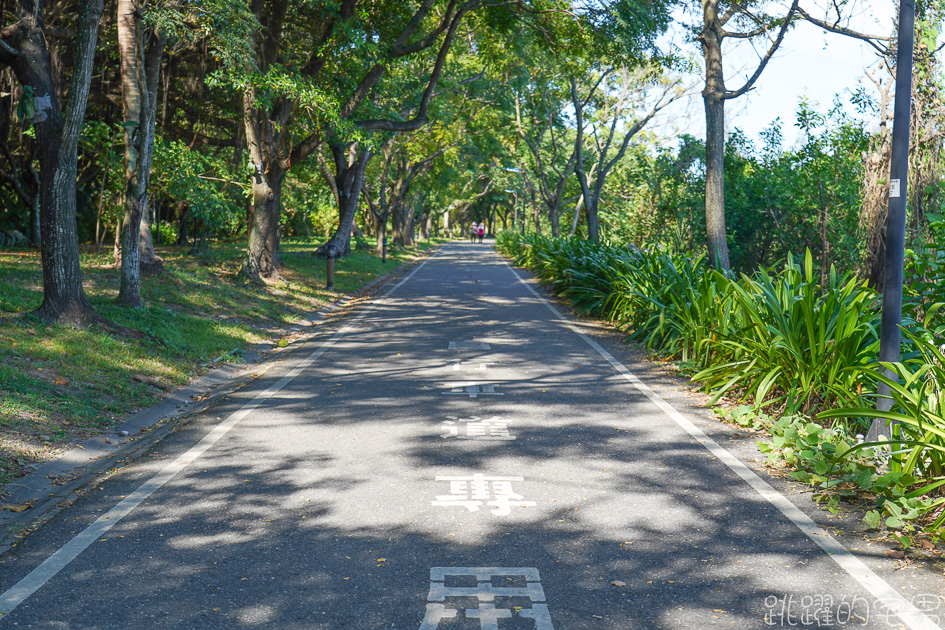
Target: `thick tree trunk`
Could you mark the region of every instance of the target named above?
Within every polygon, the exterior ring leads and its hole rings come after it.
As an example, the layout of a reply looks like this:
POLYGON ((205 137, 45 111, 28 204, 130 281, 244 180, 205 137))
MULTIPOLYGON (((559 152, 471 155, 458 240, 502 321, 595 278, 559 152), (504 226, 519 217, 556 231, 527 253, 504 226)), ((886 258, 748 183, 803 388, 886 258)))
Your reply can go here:
POLYGON ((382 219, 375 216, 375 231, 377 239, 375 249, 375 254, 379 256, 383 255, 384 240, 387 236, 386 218, 382 219))
POLYGON ((326 256, 330 247, 336 257, 342 257, 350 254, 350 244, 352 231, 360 197, 360 193, 364 180, 364 172, 371 155, 370 151, 365 149, 359 150, 355 153, 350 146, 338 144, 332 144, 331 149, 336 168, 334 179, 338 192, 339 222, 335 232, 324 245, 318 249, 317 255, 326 256), (349 159, 349 155, 356 155, 356 159, 349 159))
POLYGON ((278 226, 281 202, 281 192, 286 173, 272 166, 269 173, 257 174, 252 187, 252 208, 248 239, 248 252, 242 273, 251 279, 258 280, 262 278, 274 279, 279 277, 278 269, 279 265, 278 252, 279 241, 278 226))
POLYGON ((76 226, 76 194, 77 148, 87 103, 97 37, 98 24, 103 8, 103 0, 88 0, 82 3, 76 29, 75 60, 68 106, 64 117, 53 81, 53 74, 43 19, 42 5, 24 0, 18 4, 19 22, 10 30, 12 43, 19 53, 4 60, 11 65, 20 83, 32 87, 36 98, 37 114, 34 119, 40 168, 39 179, 41 257, 43 265, 44 291, 43 302, 35 313, 43 319, 85 326, 93 322, 106 323, 90 306, 83 291, 76 226))
POLYGON ((120 286, 118 302, 124 306, 135 307, 141 306, 140 293, 140 276, 139 241, 138 228, 143 210, 142 206, 146 206, 146 200, 126 189, 124 205, 124 217, 120 239, 120 286))
POLYGON ((392 216, 392 238, 393 242, 402 247, 410 245, 409 239, 408 228, 406 224, 406 209, 404 205, 400 204, 393 209, 392 216))

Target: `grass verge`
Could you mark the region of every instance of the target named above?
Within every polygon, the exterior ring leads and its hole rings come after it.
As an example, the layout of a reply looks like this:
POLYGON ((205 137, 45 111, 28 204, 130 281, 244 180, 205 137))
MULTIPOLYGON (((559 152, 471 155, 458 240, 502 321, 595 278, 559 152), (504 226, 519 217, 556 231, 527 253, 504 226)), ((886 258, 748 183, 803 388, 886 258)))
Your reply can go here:
POLYGON ((282 279, 264 286, 242 282, 237 275, 245 253, 240 243, 216 243, 205 254, 191 255, 188 247, 159 247, 167 272, 142 279, 143 308, 125 309, 116 304, 120 278, 110 255, 83 254, 81 261, 87 295, 98 312, 115 323, 146 332, 145 340, 125 340, 96 328, 84 329, 46 324, 28 314, 42 301, 42 273, 38 251, 0 251, 0 485, 28 473, 34 465, 54 458, 74 442, 114 425, 135 411, 157 403, 170 390, 183 386, 212 367, 215 361, 238 361, 247 345, 280 339, 288 328, 339 295, 351 294, 437 245, 438 240, 390 252, 386 264, 373 255, 360 251, 335 262, 334 292, 326 292, 326 263, 312 256, 320 241, 292 239, 282 243, 282 279))

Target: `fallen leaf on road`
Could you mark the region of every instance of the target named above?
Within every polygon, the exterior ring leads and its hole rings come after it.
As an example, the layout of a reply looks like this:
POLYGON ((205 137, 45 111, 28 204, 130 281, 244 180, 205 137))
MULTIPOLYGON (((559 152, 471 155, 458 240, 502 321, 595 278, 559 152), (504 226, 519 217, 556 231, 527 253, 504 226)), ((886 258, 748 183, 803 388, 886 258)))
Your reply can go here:
POLYGON ((905 553, 900 550, 887 550, 885 555, 892 558, 901 559, 905 557, 905 553))
POLYGON ((616 580, 611 582, 612 585, 616 587, 622 587, 626 586, 626 583, 622 581, 616 580))
POLYGON ((1 508, 12 512, 22 512, 33 507, 29 504, 26 503, 22 504, 16 505, 10 504, 5 505, 1 508))

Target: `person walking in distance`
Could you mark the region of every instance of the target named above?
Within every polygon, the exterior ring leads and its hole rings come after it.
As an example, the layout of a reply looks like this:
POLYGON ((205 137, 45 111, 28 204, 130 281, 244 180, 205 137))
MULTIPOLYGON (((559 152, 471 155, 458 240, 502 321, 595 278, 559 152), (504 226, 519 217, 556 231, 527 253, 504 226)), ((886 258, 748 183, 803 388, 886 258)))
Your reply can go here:
POLYGON ((485 234, 485 228, 484 223, 480 222, 477 229, 478 235, 478 241, 480 244, 483 243, 483 239, 485 234))
POLYGON ((475 242, 478 231, 477 225, 474 220, 470 225, 468 231, 468 235, 470 242, 475 242))

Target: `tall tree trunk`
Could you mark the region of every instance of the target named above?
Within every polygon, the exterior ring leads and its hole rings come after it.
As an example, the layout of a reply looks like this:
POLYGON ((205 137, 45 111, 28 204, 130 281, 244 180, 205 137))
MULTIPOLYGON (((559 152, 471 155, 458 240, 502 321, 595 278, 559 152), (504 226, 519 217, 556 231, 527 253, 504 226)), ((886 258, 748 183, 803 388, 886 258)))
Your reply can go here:
POLYGON ((724 161, 725 139, 724 101, 725 91, 722 57, 722 41, 723 29, 718 12, 718 0, 703 0, 705 28, 700 38, 705 62, 705 83, 703 94, 706 128, 706 173, 705 206, 708 256, 711 263, 718 268, 729 270, 730 266, 726 232, 724 197, 724 161))
POLYGON ((76 223, 76 194, 77 148, 87 103, 97 38, 98 23, 103 9, 103 0, 87 0, 81 3, 76 32, 72 81, 67 108, 64 117, 54 85, 51 52, 47 47, 42 3, 22 0, 17 5, 18 23, 7 29, 6 48, 0 55, 0 60, 10 65, 22 85, 31 87, 36 99, 37 111, 34 117, 40 172, 39 176, 41 257, 43 266, 44 290, 43 302, 35 313, 43 319, 85 326, 94 322, 105 322, 91 307, 83 291, 76 223))
MULTIPOLYGON (((266 104, 258 102, 255 87, 248 87, 243 95, 242 114, 252 172, 251 203, 247 216, 248 250, 241 274, 253 281, 278 278, 280 262, 278 257, 279 235, 279 222, 282 186, 291 162, 288 158, 287 127, 294 108, 294 100, 283 95, 276 98, 274 102, 266 104)), ((254 0, 249 5, 263 27, 259 32, 256 44, 259 72, 266 73, 278 58, 284 23, 288 9, 289 0, 254 0)))
POLYGON ((724 121, 724 100, 704 95, 704 101, 706 120, 706 224, 708 253, 711 261, 716 267, 726 270, 731 269, 727 242, 724 197, 724 146, 725 142, 724 121))
POLYGON ((166 40, 162 33, 153 31, 143 22, 144 4, 143 0, 118 0, 117 7, 118 38, 120 55, 125 134, 125 178, 124 215, 121 238, 121 276, 118 302, 129 307, 141 306, 140 287, 142 224, 147 227, 145 235, 149 262, 154 263, 153 246, 150 242, 150 230, 148 218, 148 188, 152 164, 160 64, 166 40))
POLYGON ((279 237, 278 233, 282 186, 288 170, 278 149, 279 139, 274 136, 282 131, 275 129, 268 113, 257 106, 255 92, 248 90, 244 95, 243 116, 247 139, 247 147, 253 169, 252 180, 252 202, 248 219, 248 246, 247 255, 241 274, 254 281, 278 278, 280 262, 278 257, 279 237))
POLYGON ((588 199, 585 208, 587 216, 588 238, 594 242, 599 242, 598 200, 592 194, 588 199))
POLYGON ((798 10, 799 0, 793 0, 783 19, 770 21, 770 26, 765 26, 766 16, 760 17, 734 1, 720 13, 720 0, 702 0, 703 28, 698 37, 704 55, 705 83, 703 94, 706 123, 706 210, 707 244, 709 259, 715 266, 726 271, 731 269, 726 234, 724 196, 724 149, 725 145, 724 102, 742 95, 751 89, 779 47, 798 10), (767 51, 762 54, 754 71, 739 89, 727 90, 724 83, 722 42, 727 37, 735 37, 744 40, 765 36, 768 40, 767 51), (752 25, 746 32, 725 30, 743 19, 752 25), (770 37, 777 24, 777 37, 770 37))
POLYGON ((549 215, 552 235, 555 239, 560 236, 560 210, 561 200, 558 196, 549 206, 549 215))
POLYGON ((407 227, 406 224, 406 209, 404 203, 400 203, 392 209, 392 238, 393 242, 402 247, 408 246, 409 240, 406 234, 407 227))

